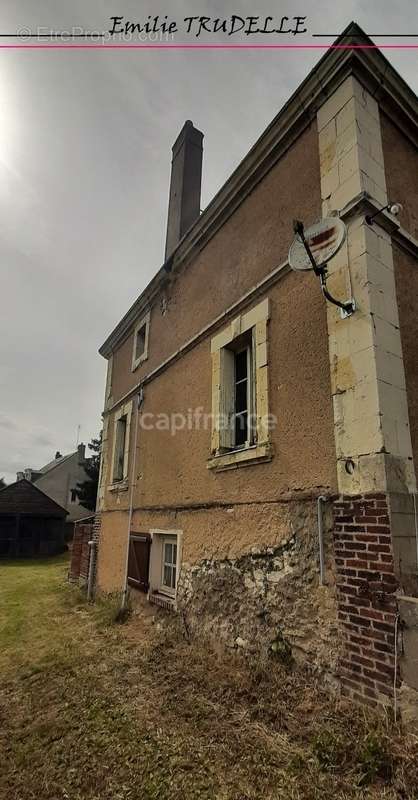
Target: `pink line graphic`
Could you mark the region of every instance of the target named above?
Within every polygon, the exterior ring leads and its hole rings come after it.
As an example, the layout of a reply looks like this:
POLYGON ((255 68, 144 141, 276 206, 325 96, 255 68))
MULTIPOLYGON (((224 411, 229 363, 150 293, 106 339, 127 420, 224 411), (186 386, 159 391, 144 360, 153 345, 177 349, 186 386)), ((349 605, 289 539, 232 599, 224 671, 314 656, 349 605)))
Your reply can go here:
POLYGON ((233 50, 262 50, 317 49, 326 50, 335 49, 340 50, 367 49, 401 49, 405 50, 418 49, 418 44, 393 44, 367 45, 343 44, 337 45, 315 44, 212 44, 106 44, 58 44, 42 43, 34 44, 28 43, 26 44, 0 44, 0 49, 88 49, 102 50, 107 49, 130 49, 159 50, 163 49, 192 50, 212 50, 216 49, 233 50))

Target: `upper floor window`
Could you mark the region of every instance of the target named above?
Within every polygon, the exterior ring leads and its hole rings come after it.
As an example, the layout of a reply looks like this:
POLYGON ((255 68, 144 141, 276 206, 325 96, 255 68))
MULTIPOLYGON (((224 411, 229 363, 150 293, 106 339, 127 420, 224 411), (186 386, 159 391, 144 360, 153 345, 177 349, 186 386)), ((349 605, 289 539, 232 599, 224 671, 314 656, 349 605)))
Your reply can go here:
POLYGON ((123 406, 117 411, 114 422, 114 430, 112 476, 112 482, 114 483, 122 481, 126 479, 128 474, 129 438, 132 403, 130 402, 123 406))
POLYGON ((124 459, 126 439, 127 418, 125 414, 117 420, 115 434, 115 447, 113 471, 113 481, 119 481, 124 479, 124 459))
POLYGON ((207 465, 212 468, 227 468, 256 459, 265 460, 271 457, 269 437, 268 380, 267 335, 269 312, 269 304, 267 298, 249 311, 233 320, 228 326, 214 337, 211 342, 212 364, 212 458, 207 465))
POLYGON ((149 324, 150 326, 150 312, 139 321, 134 330, 132 361, 132 371, 134 371, 148 356, 149 324))

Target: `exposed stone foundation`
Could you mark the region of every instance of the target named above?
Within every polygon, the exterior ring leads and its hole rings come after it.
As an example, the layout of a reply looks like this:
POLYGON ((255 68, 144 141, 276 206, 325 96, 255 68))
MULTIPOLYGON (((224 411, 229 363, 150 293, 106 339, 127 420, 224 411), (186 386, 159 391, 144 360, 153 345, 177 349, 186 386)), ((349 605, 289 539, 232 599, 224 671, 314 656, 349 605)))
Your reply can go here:
MULTIPOLYGON (((331 678, 335 673, 339 650, 339 636, 334 593, 333 561, 329 535, 326 550, 327 586, 319 585, 318 533, 315 500, 289 505, 290 530, 287 538, 278 545, 253 550, 237 558, 205 559, 196 564, 183 564, 179 580, 178 595, 178 606, 186 625, 194 635, 203 634, 223 641, 228 646, 236 646, 266 654, 272 649, 279 657, 291 657, 309 664, 312 669, 326 672, 331 678)), ((331 528, 330 518, 326 527, 331 528)))

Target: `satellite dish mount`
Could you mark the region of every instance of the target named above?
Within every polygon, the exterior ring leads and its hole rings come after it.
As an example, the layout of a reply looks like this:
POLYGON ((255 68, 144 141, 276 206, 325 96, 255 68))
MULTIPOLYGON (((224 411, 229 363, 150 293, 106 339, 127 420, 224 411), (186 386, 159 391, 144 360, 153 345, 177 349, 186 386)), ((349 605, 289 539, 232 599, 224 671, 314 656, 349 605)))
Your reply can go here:
POLYGON ((326 264, 340 249, 346 238, 346 229, 344 223, 338 217, 325 219, 305 231, 303 222, 295 219, 293 227, 295 236, 289 252, 289 264, 293 270, 313 270, 320 280, 321 290, 327 301, 340 308, 342 319, 354 313, 356 307, 354 299, 343 302, 333 297, 328 290, 326 284, 328 275, 326 264))

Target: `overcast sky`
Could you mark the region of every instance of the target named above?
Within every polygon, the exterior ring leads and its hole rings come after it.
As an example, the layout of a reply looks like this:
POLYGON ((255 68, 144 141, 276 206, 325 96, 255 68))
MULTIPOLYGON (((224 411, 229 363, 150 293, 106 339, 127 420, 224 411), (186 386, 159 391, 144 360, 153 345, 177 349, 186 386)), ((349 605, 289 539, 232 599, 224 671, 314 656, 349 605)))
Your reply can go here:
MULTIPOLYGON (((0 475, 12 482, 18 469, 41 466, 53 457, 57 449, 64 453, 75 449, 78 424, 84 441, 98 434, 104 393, 105 362, 97 353, 98 347, 161 265, 163 257, 172 143, 188 117, 205 133, 202 208, 208 202, 321 55, 319 50, 256 51, 22 50, 0 50, 0 263, 1 277, 0 398, 0 475)), ((369 33, 418 33, 417 0, 327 3, 310 0, 213 2, 137 2, 90 0, 2 0, 0 33, 13 33, 23 27, 33 29, 38 25, 64 31, 75 25, 90 30, 108 30, 113 14, 137 22, 152 13, 182 21, 185 16, 272 15, 307 15, 308 32, 338 34, 353 18, 369 33)), ((418 50, 384 52, 416 92, 418 81, 418 50)), ((296 41, 320 43, 307 36, 296 41)))

